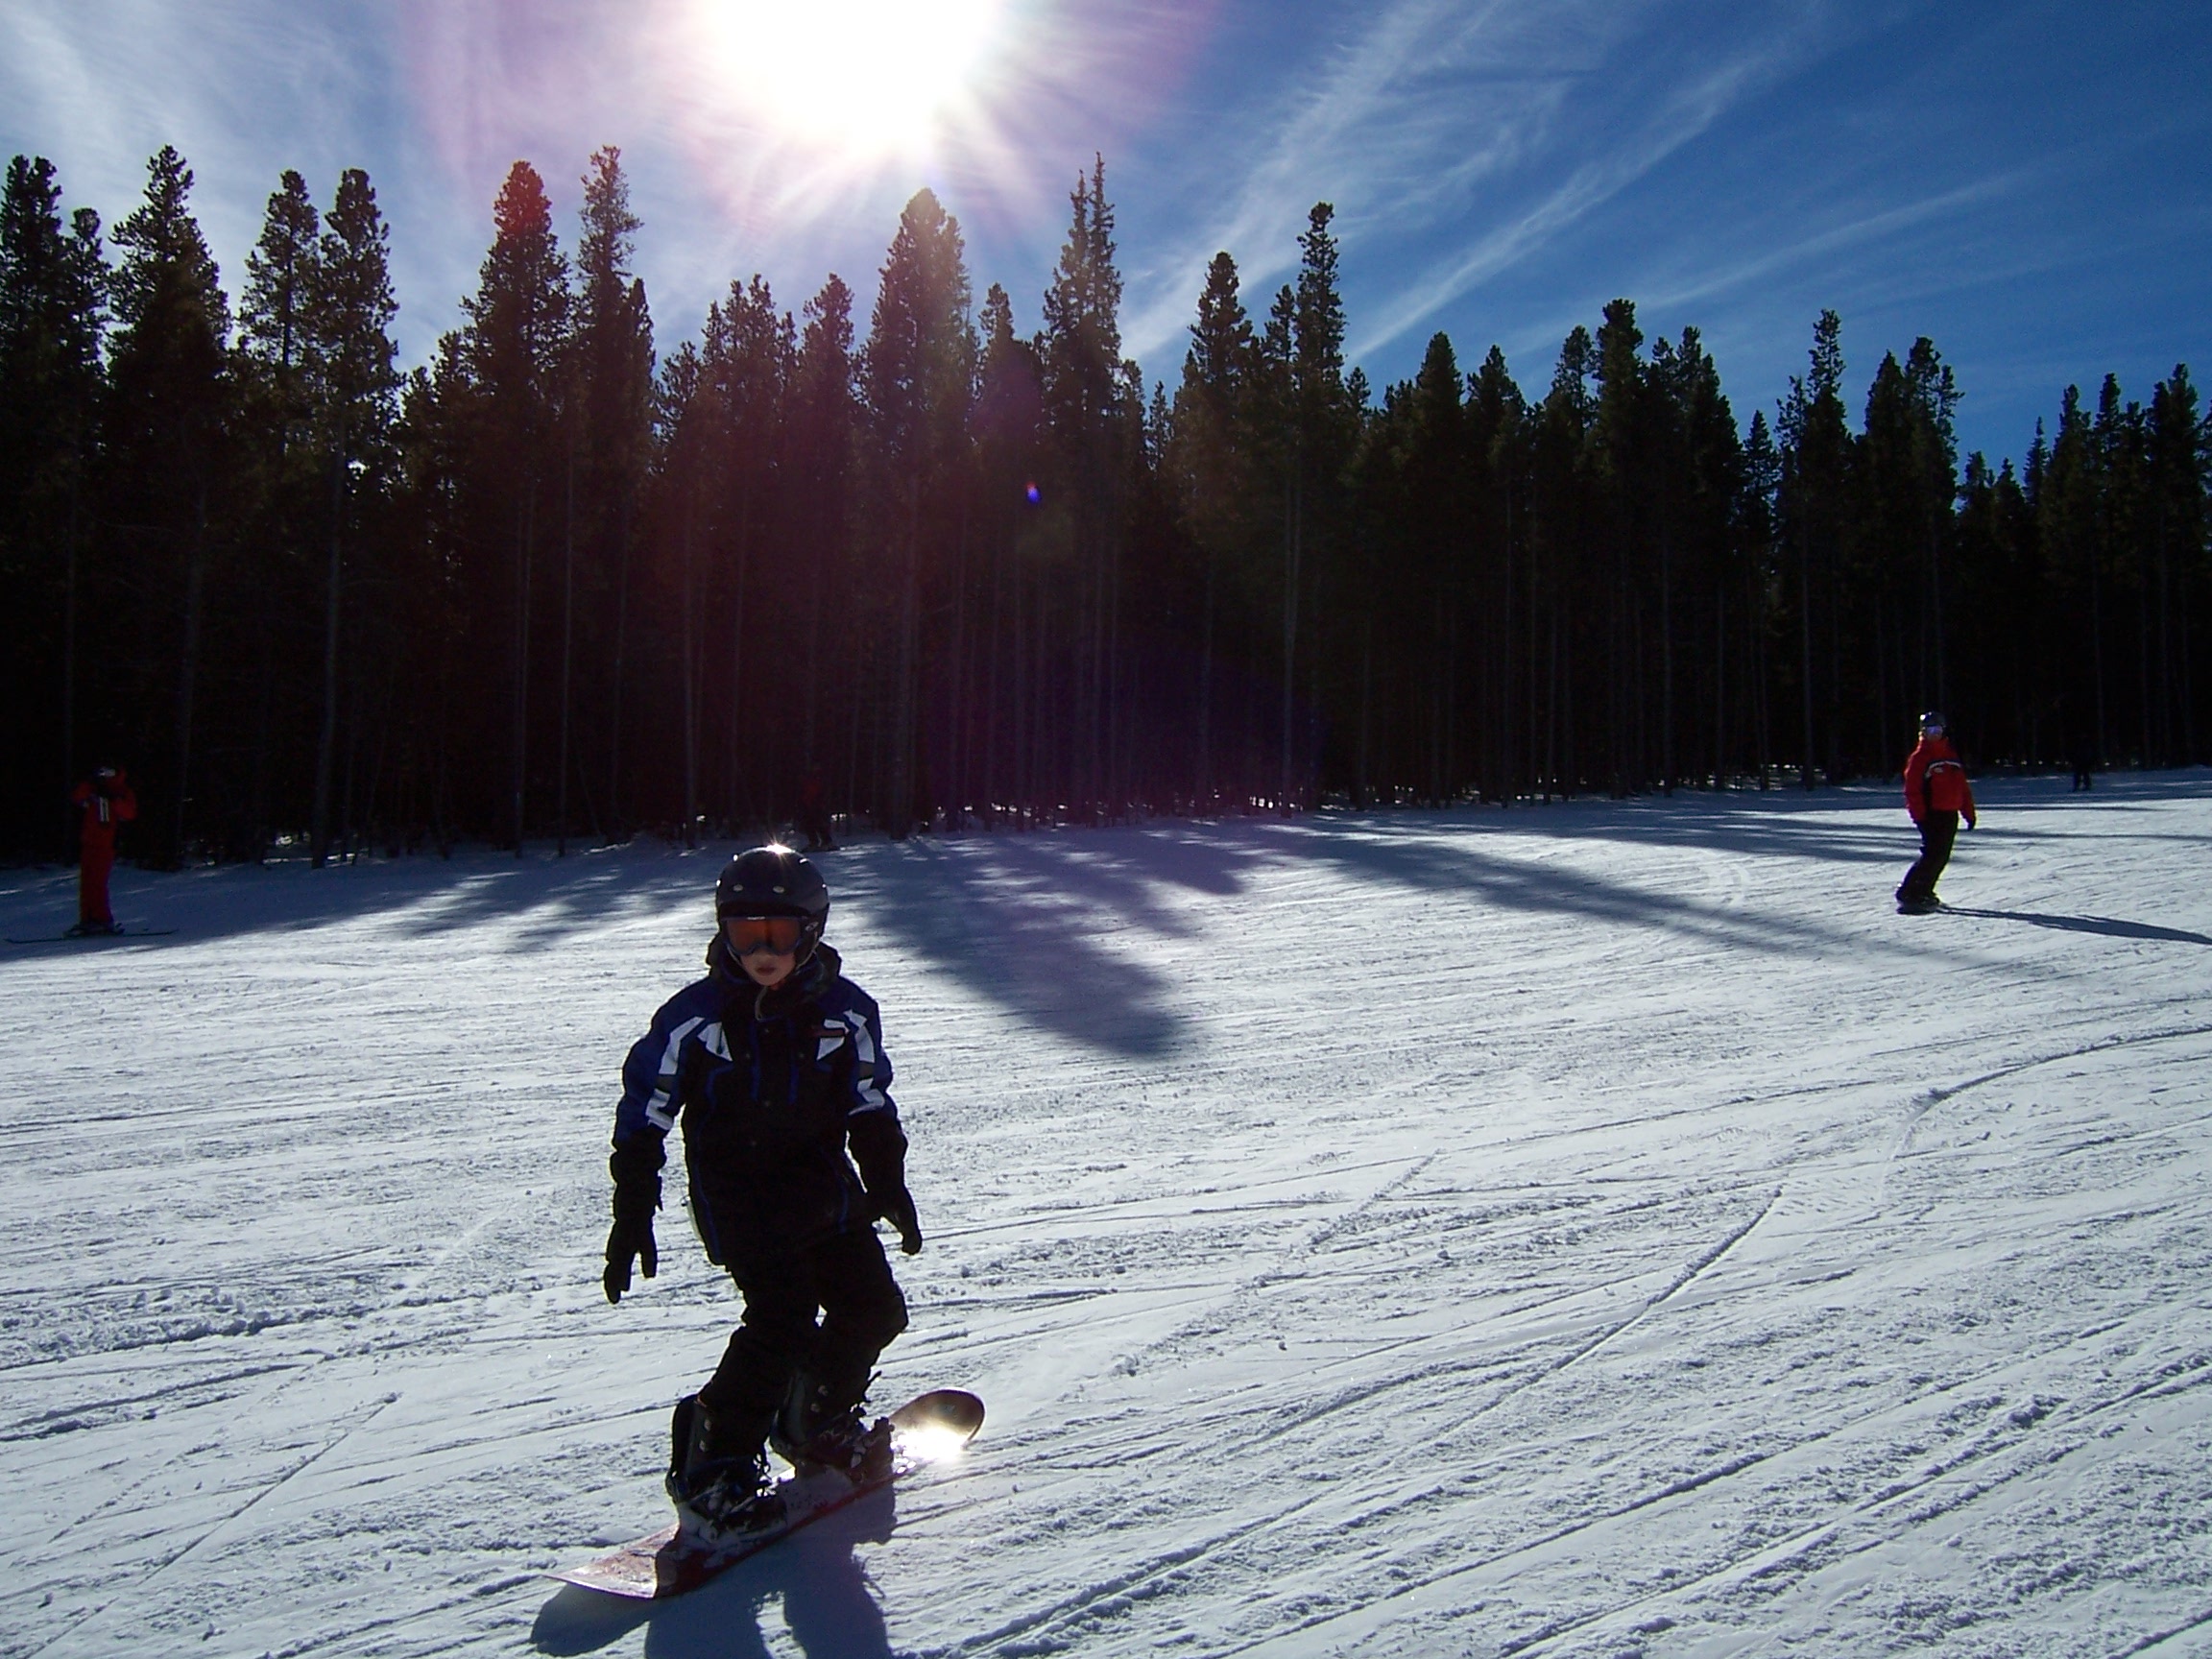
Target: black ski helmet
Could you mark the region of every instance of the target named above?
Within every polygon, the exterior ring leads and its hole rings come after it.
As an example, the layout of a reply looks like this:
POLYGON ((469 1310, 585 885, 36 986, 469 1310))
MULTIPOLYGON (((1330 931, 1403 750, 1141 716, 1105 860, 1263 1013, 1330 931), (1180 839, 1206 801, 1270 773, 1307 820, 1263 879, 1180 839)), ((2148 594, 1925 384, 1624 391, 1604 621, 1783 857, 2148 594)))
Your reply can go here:
POLYGON ((1940 735, 1946 732, 1947 726, 1944 716, 1940 711, 1931 709, 1921 715, 1919 723, 1921 731, 1926 734, 1940 735))
POLYGON ((732 859, 722 872, 716 883, 715 903, 717 922, 732 916, 787 916, 801 918, 806 925, 796 957, 802 962, 810 957, 825 926, 830 903, 828 886, 810 860, 788 847, 774 843, 749 849, 732 859))

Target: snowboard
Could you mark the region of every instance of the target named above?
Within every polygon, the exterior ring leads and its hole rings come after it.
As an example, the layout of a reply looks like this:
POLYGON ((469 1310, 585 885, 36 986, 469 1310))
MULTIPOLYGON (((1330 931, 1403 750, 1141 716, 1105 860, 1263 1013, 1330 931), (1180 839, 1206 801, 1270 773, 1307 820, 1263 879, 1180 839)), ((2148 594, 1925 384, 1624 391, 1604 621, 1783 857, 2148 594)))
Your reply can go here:
POLYGON ((93 944, 116 940, 127 940, 172 935, 179 930, 174 928, 140 928, 134 927, 114 932, 101 933, 64 933, 54 935, 24 937, 8 936, 6 943, 18 946, 68 944, 93 944))
POLYGON ((888 1474, 858 1483, 832 1470, 787 1477, 778 1485, 787 1508, 783 1521, 760 1531, 717 1543, 685 1534, 674 1524, 582 1564, 551 1573, 550 1577, 591 1591, 636 1599, 666 1599, 696 1589, 726 1570, 884 1486, 956 1456, 981 1428, 985 1409, 978 1396, 959 1390, 943 1389, 923 1393, 892 1412, 892 1461, 888 1474))

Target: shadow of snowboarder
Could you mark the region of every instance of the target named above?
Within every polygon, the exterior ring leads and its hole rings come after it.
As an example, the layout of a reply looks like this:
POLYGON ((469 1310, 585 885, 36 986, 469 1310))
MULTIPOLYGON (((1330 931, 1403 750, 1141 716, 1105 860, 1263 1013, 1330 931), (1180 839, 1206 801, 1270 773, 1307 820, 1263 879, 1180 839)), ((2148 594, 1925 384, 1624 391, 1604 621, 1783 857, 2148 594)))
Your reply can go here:
POLYGON ((807 1659, 892 1659, 886 1622, 855 1551, 860 1544, 886 1542, 896 1529, 896 1491, 887 1486, 727 1571, 691 1594, 661 1602, 629 1600, 565 1585, 542 1606, 532 1628, 532 1645, 546 1655, 568 1656, 596 1652, 646 1625, 643 1652, 651 1659, 766 1659, 771 1651, 760 1631, 770 1603, 780 1602, 783 1624, 807 1659))
POLYGON ((2191 931, 2110 918, 2004 911, 1946 904, 1947 913, 1962 917, 2018 922, 2061 930, 2090 933, 2118 938, 2170 942, 2212 947, 2212 937, 2191 931))

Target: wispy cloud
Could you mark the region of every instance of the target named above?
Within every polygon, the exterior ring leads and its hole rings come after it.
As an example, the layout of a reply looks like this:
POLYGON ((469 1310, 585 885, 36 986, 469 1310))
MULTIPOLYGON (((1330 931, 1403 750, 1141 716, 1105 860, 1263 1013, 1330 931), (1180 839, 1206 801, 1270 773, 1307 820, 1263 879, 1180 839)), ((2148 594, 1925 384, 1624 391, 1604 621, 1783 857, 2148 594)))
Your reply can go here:
POLYGON ((1686 50, 1668 35, 1682 22, 1680 6, 1604 0, 1400 0, 1340 43, 1258 117, 1263 134, 1235 194, 1185 237, 1156 270, 1128 332, 1136 349, 1157 349, 1187 321, 1204 261, 1218 247, 1234 252, 1248 281, 1270 280, 1295 264, 1295 238, 1313 201, 1335 202, 1348 267, 1359 271, 1363 301, 1354 355, 1385 347, 1579 223, 1804 58, 1823 13, 1813 4, 1772 11, 1686 50))

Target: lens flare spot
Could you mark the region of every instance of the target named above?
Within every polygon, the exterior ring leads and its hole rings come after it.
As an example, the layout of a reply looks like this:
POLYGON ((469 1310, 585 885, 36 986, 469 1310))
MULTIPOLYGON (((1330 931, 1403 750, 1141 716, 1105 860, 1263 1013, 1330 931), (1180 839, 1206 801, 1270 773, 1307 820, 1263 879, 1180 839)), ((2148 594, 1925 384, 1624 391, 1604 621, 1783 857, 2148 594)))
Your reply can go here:
POLYGON ((967 1446, 970 1435, 950 1428, 926 1425, 901 1433, 901 1447, 919 1462, 932 1464, 949 1461, 959 1456, 967 1446))

